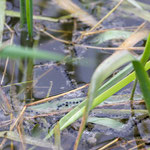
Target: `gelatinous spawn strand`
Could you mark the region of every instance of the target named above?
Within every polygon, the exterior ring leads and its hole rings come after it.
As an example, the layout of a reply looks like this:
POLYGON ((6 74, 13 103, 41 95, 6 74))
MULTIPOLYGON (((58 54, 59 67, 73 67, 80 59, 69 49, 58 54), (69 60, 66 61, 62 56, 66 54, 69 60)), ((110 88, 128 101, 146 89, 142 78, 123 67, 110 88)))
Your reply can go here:
POLYGON ((81 103, 84 99, 85 98, 76 98, 78 99, 70 100, 66 100, 62 102, 59 102, 57 105, 57 110, 59 110, 65 108, 70 108, 76 106, 81 103))

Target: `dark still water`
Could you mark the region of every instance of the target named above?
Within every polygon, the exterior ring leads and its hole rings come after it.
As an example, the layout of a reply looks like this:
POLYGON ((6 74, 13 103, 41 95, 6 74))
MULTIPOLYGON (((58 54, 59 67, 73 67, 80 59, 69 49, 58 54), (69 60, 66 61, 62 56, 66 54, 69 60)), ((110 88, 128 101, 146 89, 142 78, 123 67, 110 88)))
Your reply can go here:
MULTIPOLYGON (((9 129, 11 122, 7 124, 7 122, 11 121, 10 114, 14 115, 12 121, 15 122, 25 104, 37 101, 51 96, 55 96, 75 89, 90 83, 91 77, 97 66, 114 52, 111 48, 119 47, 126 38, 142 24, 145 20, 135 15, 132 15, 125 10, 122 5, 113 13, 108 18, 103 21, 101 25, 96 31, 104 33, 100 40, 98 34, 93 34, 82 38, 80 37, 83 31, 87 31, 91 28, 88 23, 79 17, 75 18, 53 1, 45 0, 34 0, 34 15, 50 17, 54 18, 54 21, 34 20, 34 40, 31 42, 26 31, 21 31, 20 26, 20 19, 16 17, 6 16, 6 22, 13 31, 14 35, 13 44, 28 47, 34 47, 43 51, 56 52, 65 56, 65 58, 70 58, 71 62, 68 63, 64 62, 41 60, 26 59, 22 60, 9 60, 5 76, 3 73, 7 61, 3 59, 0 62, 0 77, 5 79, 1 83, 2 86, 0 90, 1 95, 0 120, 0 128, 1 132, 10 130, 9 129), (103 32, 109 29, 122 31, 127 31, 124 38, 117 38, 111 37, 110 33, 103 32), (7 99, 10 104, 11 110, 7 104, 7 99), (99 41, 103 41, 101 43, 95 42, 95 39, 99 41), (46 32, 39 32, 41 28, 46 32), (104 48, 108 48, 110 50, 104 50, 104 48)), ((133 83, 124 88, 124 90, 120 91, 114 96, 91 112, 90 117, 110 118, 118 121, 123 125, 119 129, 111 127, 111 126, 88 123, 84 132, 79 146, 79 150, 94 150, 98 149, 116 139, 115 143, 105 149, 133 149, 139 147, 144 149, 149 146, 150 129, 149 126, 149 119, 138 85, 136 92, 136 96, 138 97, 132 105, 130 100, 129 102, 130 93, 132 89, 133 83), (136 113, 132 112, 133 106, 135 110, 143 110, 136 113), (121 95, 118 99, 117 95, 121 95)), ((22 144, 19 143, 21 136, 25 138, 27 142, 25 149, 34 148, 30 145, 36 145, 36 149, 54 149, 54 145, 50 143, 54 141, 52 137, 46 144, 51 144, 49 147, 44 146, 41 144, 39 139, 43 139, 54 126, 72 107, 77 105, 84 100, 87 95, 88 87, 88 86, 75 92, 66 94, 61 97, 55 99, 55 102, 48 102, 41 105, 36 105, 30 108, 25 111, 24 118, 20 126, 21 134, 19 135, 19 129, 12 133, 3 133, 1 137, 7 134, 10 140, 16 139, 15 140, 12 145, 10 141, 8 141, 3 145, 4 149, 22 149, 22 144), (37 143, 35 139, 30 140, 29 136, 33 138, 37 137, 38 141, 37 143), (19 138, 18 140, 15 135, 19 138)), ((86 1, 82 0, 73 0, 74 3, 93 18, 97 22, 101 19, 116 5, 116 1, 90 0, 86 1)), ((61 133, 61 142, 63 150, 72 150, 75 142, 81 121, 79 119, 61 133)), ((19 11, 19 0, 7 0, 7 10, 12 11, 19 11)), ((11 35, 10 31, 5 27, 3 38, 3 42, 4 42, 10 39, 11 35)), ((136 46, 143 47, 145 43, 145 38, 136 43, 136 46)), ((148 25, 145 30, 149 30, 148 25)), ((143 2, 147 3, 149 1, 141 1, 143 2)), ((142 5, 145 9, 146 5, 142 5)), ((138 53, 142 53, 142 51, 138 51, 138 53)), ((2 137, 0 141, 4 141, 2 137)), ((114 74, 119 71, 118 69, 114 74)))

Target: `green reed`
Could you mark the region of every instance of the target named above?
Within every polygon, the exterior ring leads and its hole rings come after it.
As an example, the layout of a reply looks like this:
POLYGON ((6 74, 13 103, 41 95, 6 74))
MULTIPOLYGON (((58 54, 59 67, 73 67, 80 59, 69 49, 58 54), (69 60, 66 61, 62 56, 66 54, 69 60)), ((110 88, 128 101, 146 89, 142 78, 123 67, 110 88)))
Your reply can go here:
POLYGON ((32 38, 33 34, 33 4, 32 0, 20 0, 20 16, 21 16, 20 18, 21 26, 19 27, 24 28, 26 26, 27 26, 29 37, 32 38))

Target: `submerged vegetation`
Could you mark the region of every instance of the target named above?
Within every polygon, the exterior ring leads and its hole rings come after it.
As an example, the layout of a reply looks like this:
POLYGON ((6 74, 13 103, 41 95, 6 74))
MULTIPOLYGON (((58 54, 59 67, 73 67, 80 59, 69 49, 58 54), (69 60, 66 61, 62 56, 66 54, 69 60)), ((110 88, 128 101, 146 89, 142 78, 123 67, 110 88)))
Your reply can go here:
POLYGON ((0 35, 1 79, 0 97, 1 95, 0 108, 1 113, 0 120, 0 126, 1 148, 10 145, 11 149, 16 146, 14 141, 20 142, 22 149, 36 149, 36 147, 41 147, 46 149, 75 149, 73 150, 90 148, 99 149, 105 149, 112 146, 118 142, 122 143, 120 133, 124 133, 124 137, 128 144, 135 142, 134 147, 129 146, 127 147, 133 149, 140 148, 147 148, 150 131, 144 135, 140 135, 138 125, 147 118, 149 122, 150 106, 150 83, 149 76, 147 72, 150 68, 150 37, 149 8, 150 4, 146 4, 135 0, 120 0, 108 2, 101 0, 74 1, 66 0, 45 1, 41 0, 33 5, 32 0, 20 0, 20 3, 15 1, 8 2, 5 0, 0 0, 0 35), (96 56, 99 64, 91 76, 89 74, 91 66, 95 65, 91 59, 89 49, 93 51, 98 50, 96 56), (104 136, 110 136, 114 133, 118 133, 108 140, 101 141, 98 134, 105 134, 105 130, 109 132, 104 136), (78 79, 80 76, 80 72, 78 67, 87 68, 88 72, 84 72, 83 78, 78 79), (134 134, 134 128, 137 128, 136 132, 139 137, 132 138, 125 130, 131 130, 128 132, 134 134), (60 142, 66 138, 73 137, 72 142, 74 146, 70 143, 60 142), (89 135, 93 135, 92 140, 88 141, 85 137, 85 129, 89 135), (110 55, 107 58, 100 62, 99 58, 106 53, 110 55), (112 118, 114 114, 128 116, 125 118, 112 118), (15 4, 17 9, 19 8, 20 12, 15 9, 10 10, 9 5, 15 4), (73 134, 70 134, 75 123, 79 124, 73 134), (96 131, 87 131, 90 123, 96 131), (129 93, 125 93, 126 86, 130 87, 129 93), (41 93, 44 88, 44 94, 41 96, 36 96, 41 93), (132 27, 127 21, 133 20, 132 27), (135 16, 130 16, 131 9, 135 16), (125 20, 125 25, 121 26, 124 18, 125 20), (92 79, 86 81, 86 76, 92 79), (43 12, 47 12, 47 16, 43 15, 43 12), (63 78, 61 74, 65 74, 66 78, 63 78), (51 86, 46 86, 49 81, 51 86), (70 80, 74 75, 78 76, 70 80), (124 94, 118 94, 121 90, 124 94), (39 11, 36 16, 36 9, 39 11), (12 141, 8 143, 7 139, 12 141), (97 141, 92 143, 93 139, 97 141), (68 143, 71 145, 67 148, 68 143), (141 91, 137 94, 137 90, 141 91), (110 21, 113 24, 109 25, 110 21), (123 103, 123 109, 121 109, 123 103), (84 144, 85 139, 87 140, 84 144), (129 107, 124 106, 129 105, 129 107))

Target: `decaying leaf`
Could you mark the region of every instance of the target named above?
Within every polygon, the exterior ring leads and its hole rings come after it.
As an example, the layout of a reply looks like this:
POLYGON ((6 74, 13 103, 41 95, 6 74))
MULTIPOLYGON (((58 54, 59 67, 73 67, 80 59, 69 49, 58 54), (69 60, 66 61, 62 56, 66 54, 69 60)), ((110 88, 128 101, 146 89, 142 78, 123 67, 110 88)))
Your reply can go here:
POLYGON ((124 41, 120 46, 120 48, 122 48, 126 49, 128 47, 134 46, 134 45, 148 36, 150 29, 150 23, 149 22, 145 22, 147 23, 144 23, 142 27, 138 30, 132 33, 129 38, 124 41))
POLYGON ((78 6, 70 0, 55 0, 55 3, 63 9, 71 14, 73 14, 71 15, 77 18, 84 23, 90 26, 94 26, 97 22, 94 17, 93 17, 83 10, 78 6))

